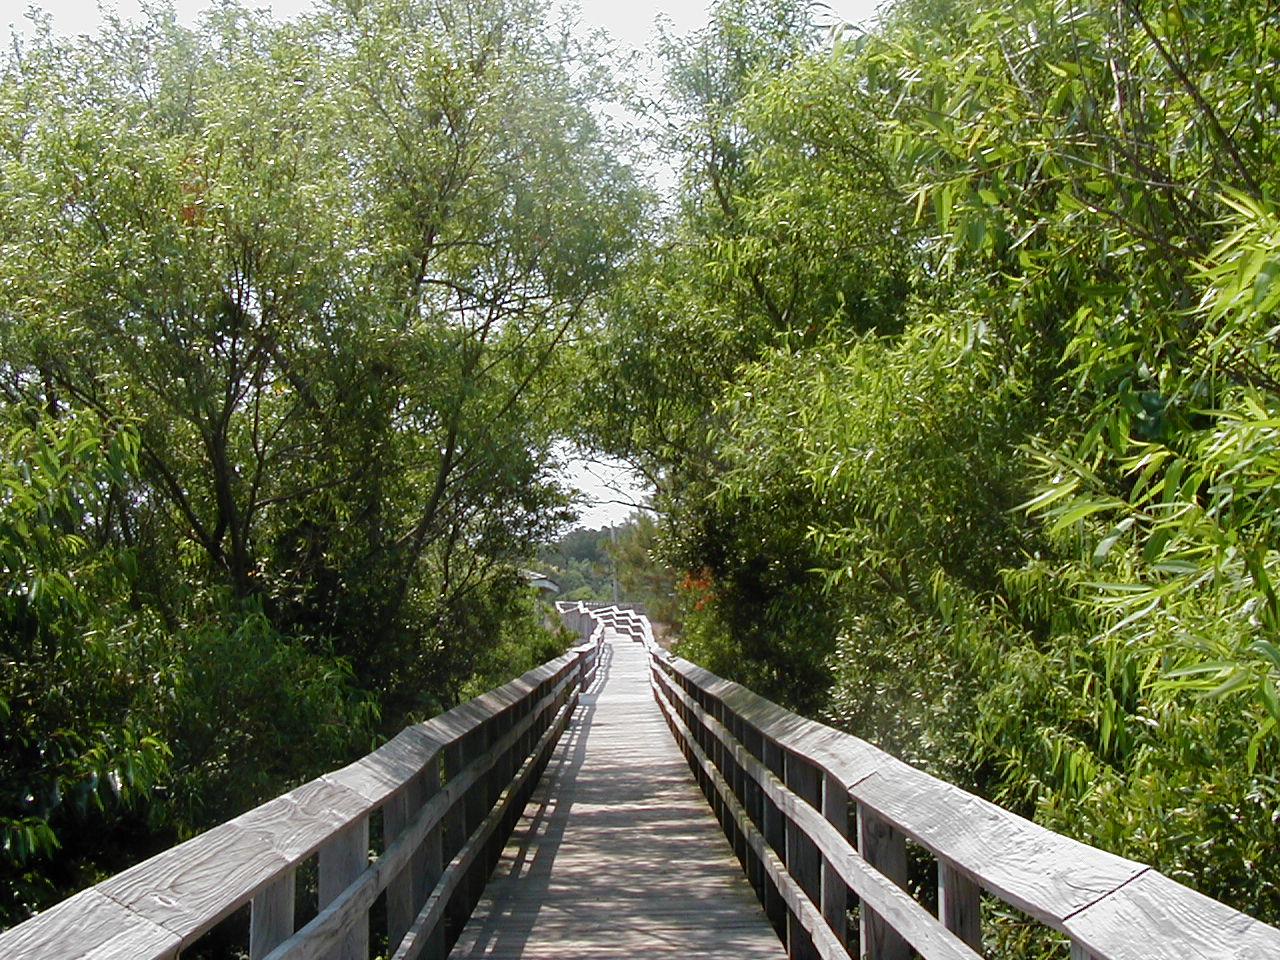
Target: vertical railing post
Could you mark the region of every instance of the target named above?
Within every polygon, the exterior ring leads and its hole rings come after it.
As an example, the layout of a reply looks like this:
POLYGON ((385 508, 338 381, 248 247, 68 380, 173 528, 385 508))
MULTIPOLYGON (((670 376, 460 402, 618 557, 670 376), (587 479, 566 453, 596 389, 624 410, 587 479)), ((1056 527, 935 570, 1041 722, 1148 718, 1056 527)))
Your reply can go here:
MULTIPOLYGON (((849 892, 845 882, 827 859, 823 857, 822 874, 821 909, 825 919, 842 944, 848 946, 848 906, 849 892)), ((848 792, 840 781, 830 774, 824 774, 822 786, 822 814, 836 829, 840 835, 847 838, 849 821, 849 801, 848 792)))
POLYGON ((295 915, 296 870, 290 868, 253 897, 251 906, 249 960, 259 960, 294 933, 295 915))
MULTIPOLYGON (((858 849, 869 864, 900 886, 905 887, 907 876, 905 837, 864 805, 858 804, 858 849)), ((860 955, 867 960, 907 960, 912 955, 908 944, 878 915, 863 903, 860 912, 860 955)))
MULTIPOLYGON (((494 807, 511 781, 516 771, 514 744, 497 757, 488 779, 489 783, 486 795, 485 816, 494 807)), ((496 830, 486 844, 480 876, 480 887, 482 891, 488 875, 500 859, 506 837, 505 830, 496 830)), ((515 724, 519 707, 514 705, 495 716, 488 724, 491 744, 498 743, 515 724)), ((509 810, 506 816, 511 818, 513 811, 509 810)))
MULTIPOLYGON (((464 803, 466 815, 466 835, 469 839, 481 825, 491 805, 489 794, 491 787, 491 775, 481 775, 467 791, 464 803)), ((465 912, 468 917, 482 894, 488 867, 483 856, 477 856, 467 871, 460 888, 464 892, 465 912)), ((467 760, 472 763, 483 757, 492 743, 491 726, 494 721, 490 719, 480 725, 467 736, 467 760)))
MULTIPOLYGON (((710 750, 708 754, 714 766, 727 781, 729 777, 725 757, 725 746, 712 729, 708 727, 706 732, 710 750)), ((713 813, 724 832, 729 833, 732 817, 725 802, 713 785, 711 792, 714 802, 712 806, 713 813)), ((705 708, 708 714, 723 725, 724 714, 722 702, 708 696, 705 708)))
POLYGON ((980 951, 982 945, 980 899, 980 887, 971 879, 944 860, 938 860, 938 916, 943 925, 975 950, 980 951))
MULTIPOLYGON (((549 725, 548 717, 550 714, 544 708, 535 715, 522 741, 521 752, 523 756, 530 756, 537 743, 549 725)), ((530 704, 530 711, 534 710, 538 701, 545 695, 554 679, 541 683, 533 693, 533 697, 530 704)), ((535 764, 540 768, 541 760, 535 760, 535 764)))
MULTIPOLYGON (((441 824, 437 823, 429 830, 408 864, 388 885, 386 896, 388 938, 389 950, 393 953, 433 890, 443 870, 441 824)), ((437 752, 419 774, 411 778, 403 791, 388 802, 383 809, 383 830, 388 844, 398 836, 430 798, 440 791, 440 758, 437 752)), ((419 950, 415 956, 424 960, 445 960, 443 929, 438 928, 418 938, 419 950)))
MULTIPOLYGON (((789 873, 811 901, 819 902, 821 898, 821 859, 816 844, 789 818, 785 818, 786 858, 789 873)), ((805 759, 788 751, 784 755, 784 783, 800 799, 820 809, 822 800, 822 778, 817 768, 805 759)), ((793 912, 788 910, 787 945, 789 960, 819 960, 819 954, 810 935, 793 912)))
MULTIPOLYGON (((443 854, 443 820, 429 831, 419 852, 420 866, 414 872, 415 886, 414 899, 420 911, 442 876, 445 862, 443 854)), ((426 938, 419 956, 422 960, 445 960, 447 953, 444 925, 440 922, 426 938)), ((441 787, 441 765, 439 759, 433 759, 421 777, 422 789, 422 800, 424 804, 439 792, 441 787)))
MULTIPOLYGON (((697 714, 690 708, 687 722, 694 731, 696 740, 704 753, 711 760, 714 769, 716 757, 715 738, 711 730, 697 714)), ((711 775, 700 768, 702 789, 714 816, 719 821, 722 816, 717 792, 711 775)), ((704 714, 709 713, 712 708, 709 699, 703 690, 696 688, 688 692, 693 702, 703 709, 704 714)))
MULTIPOLYGON (((727 779, 734 794, 744 811, 748 809, 748 802, 746 792, 746 775, 734 749, 730 748, 726 750, 726 759, 730 766, 730 775, 727 779)), ((748 848, 746 834, 731 816, 729 821, 733 826, 730 838, 735 853, 744 870, 749 873, 750 863, 747 852, 748 848)), ((740 746, 742 739, 741 733, 742 725, 740 719, 725 705, 725 728, 740 746)))
MULTIPOLYGON (((459 798, 450 806, 443 819, 444 832, 442 858, 445 863, 450 862, 462 848, 468 836, 466 809, 466 796, 459 798)), ((468 738, 464 736, 450 743, 445 749, 444 755, 446 783, 456 778, 470 760, 466 748, 468 738)), ((454 933, 460 931, 469 913, 463 890, 454 891, 446 908, 446 919, 454 933)))
MULTIPOLYGON (((765 840, 782 861, 786 863, 786 842, 785 817, 771 799, 762 791, 762 822, 761 831, 765 840)), ((764 902, 766 914, 781 936, 785 937, 788 913, 784 898, 770 880, 766 879, 765 884, 766 895, 764 902)), ((782 749, 766 735, 762 733, 761 740, 762 753, 760 760, 780 779, 785 777, 782 749)))
MULTIPOLYGON (((320 848, 318 858, 318 907, 322 909, 339 896, 368 866, 369 825, 367 817, 363 816, 336 834, 320 848)), ((369 929, 367 913, 349 928, 340 945, 325 956, 324 960, 364 960, 368 957, 369 929)))
MULTIPOLYGON (((748 776, 744 782, 744 807, 750 820, 759 830, 763 831, 763 791, 753 776, 748 776)), ((749 866, 747 870, 748 878, 762 905, 767 901, 769 883, 763 865, 750 846, 746 846, 745 851, 749 866)), ((756 728, 742 720, 740 731, 740 741, 748 754, 759 760, 763 751, 762 736, 756 728)))
MULTIPOLYGON (((388 944, 393 952, 407 932, 421 905, 415 902, 416 886, 415 875, 422 868, 417 852, 409 862, 389 883, 386 892, 386 905, 388 944)), ((403 789, 383 805, 383 831, 385 844, 390 845, 403 831, 424 801, 420 775, 412 777, 403 789)))

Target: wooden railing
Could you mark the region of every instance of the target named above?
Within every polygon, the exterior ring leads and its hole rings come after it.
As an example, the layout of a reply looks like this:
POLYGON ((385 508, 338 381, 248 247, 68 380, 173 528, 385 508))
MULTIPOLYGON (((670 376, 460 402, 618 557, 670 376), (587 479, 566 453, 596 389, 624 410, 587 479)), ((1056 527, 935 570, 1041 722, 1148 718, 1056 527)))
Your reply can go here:
POLYGON ((253 960, 365 960, 370 955, 371 909, 385 921, 386 958, 442 960, 469 915, 502 848, 584 689, 592 683, 605 630, 625 634, 648 648, 655 697, 792 960, 902 960, 917 954, 929 960, 970 960, 981 956, 983 895, 1015 908, 1069 939, 1073 960, 1235 960, 1280 958, 1280 931, 1184 887, 1146 866, 1065 838, 906 765, 865 742, 795 714, 656 647, 647 618, 632 610, 560 605, 566 623, 590 636, 588 643, 496 690, 403 732, 377 751, 80 893, 0 936, 2 960, 158 960, 176 957, 237 910, 249 909, 248 955, 253 960), (909 844, 936 864, 937 904, 931 912, 908 891, 909 844))
POLYGON ((615 629, 639 641, 652 641, 653 637, 649 621, 637 604, 612 604, 564 601, 557 601, 555 605, 563 623, 568 629, 579 634, 584 641, 592 637, 597 629, 615 629))
POLYGON ((386 956, 395 960, 442 959, 476 903, 507 838, 584 689, 592 682, 598 661, 601 627, 589 642, 503 686, 421 724, 408 728, 363 760, 319 778, 80 893, 0 935, 0 958, 7 960, 158 960, 176 957, 239 908, 249 908, 248 956, 253 960, 367 960, 370 954, 370 909, 386 893, 376 913, 385 914, 386 956), (313 918, 299 927, 295 921, 298 902, 313 918), (299 876, 314 877, 314 884, 299 882, 299 876), (370 855, 371 832, 378 851, 370 855))
POLYGON ((993 897, 1069 938, 1072 960, 1273 960, 1280 957, 1280 931, 1177 883, 1153 869, 1061 836, 899 761, 861 740, 791 713, 745 689, 649 644, 655 697, 792 960, 859 957, 874 960, 973 958, 982 956, 982 895, 993 897), (936 916, 907 892, 909 842, 936 864, 936 916))

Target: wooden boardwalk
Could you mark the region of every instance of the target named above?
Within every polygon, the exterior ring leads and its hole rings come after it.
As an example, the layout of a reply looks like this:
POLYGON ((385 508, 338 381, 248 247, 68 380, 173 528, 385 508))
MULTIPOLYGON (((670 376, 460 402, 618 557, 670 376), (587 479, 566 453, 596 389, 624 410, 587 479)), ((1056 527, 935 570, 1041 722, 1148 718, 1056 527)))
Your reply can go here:
POLYGON ((481 901, 452 952, 451 958, 635 958, 644 957, 782 959, 785 951, 770 926, 662 718, 649 689, 647 656, 640 644, 612 636, 606 639, 599 675, 558 746, 538 788, 508 844, 481 901))
POLYGON ((649 691, 649 665, 679 737, 718 799, 752 876, 767 877, 794 956, 878 960, 908 956, 908 944, 928 960, 980 960, 986 897, 1008 905, 1069 941, 1074 960, 1278 960, 1280 931, 1179 884, 1153 869, 1054 833, 887 755, 867 742, 794 714, 689 662, 616 636, 599 646, 593 630, 610 626, 648 639, 650 626, 633 610, 558 604, 568 627, 591 640, 481 696, 403 731, 378 749, 79 893, 0 935, 0 960, 173 960, 243 908, 249 912, 248 956, 262 960, 360 960, 369 956, 371 925, 385 926, 391 957, 438 956, 450 908, 481 902, 451 956, 458 958, 704 958, 781 960, 784 955, 675 744, 649 691), (936 862, 937 912, 907 890, 908 843, 936 862), (321 909, 299 927, 295 913, 301 868, 313 879, 321 909), (848 908, 856 902, 860 921, 856 936, 848 929, 848 908), (526 798, 531 798, 514 834, 506 831, 526 798), (547 764, 539 787, 531 774, 547 764), (500 858, 498 836, 511 839, 500 858))

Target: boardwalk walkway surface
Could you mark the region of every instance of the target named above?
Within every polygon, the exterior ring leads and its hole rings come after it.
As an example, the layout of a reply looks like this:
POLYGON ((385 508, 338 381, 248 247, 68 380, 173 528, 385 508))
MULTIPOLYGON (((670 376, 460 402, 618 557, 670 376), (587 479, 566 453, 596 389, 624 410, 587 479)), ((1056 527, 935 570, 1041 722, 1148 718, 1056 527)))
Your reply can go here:
POLYGON ((576 717, 562 738, 536 792, 508 844, 481 901, 450 956, 456 960, 475 958, 689 958, 782 959, 784 952, 667 729, 649 689, 647 657, 641 645, 624 637, 608 636, 595 686, 584 694, 576 717))

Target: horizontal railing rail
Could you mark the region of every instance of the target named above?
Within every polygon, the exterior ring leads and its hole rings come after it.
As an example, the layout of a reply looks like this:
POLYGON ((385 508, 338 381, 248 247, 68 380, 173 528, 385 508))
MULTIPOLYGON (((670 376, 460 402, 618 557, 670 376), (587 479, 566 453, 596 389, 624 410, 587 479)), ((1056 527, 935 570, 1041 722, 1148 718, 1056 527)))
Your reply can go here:
POLYGON ((634 640, 641 641, 652 640, 653 635, 649 621, 637 604, 606 605, 598 602, 568 601, 556 601, 556 608, 565 626, 585 640, 593 636, 598 631, 608 628, 628 635, 634 640))
POLYGON ((658 648, 645 616, 628 608, 559 604, 565 623, 589 641, 512 682, 402 733, 363 760, 323 776, 89 889, 0 936, 0 958, 160 960, 177 956, 235 911, 248 906, 250 960, 368 960, 371 914, 384 917, 387 958, 441 960, 472 911, 503 846, 583 691, 592 685, 605 632, 631 637, 649 649, 653 694, 792 959, 969 960, 983 955, 982 895, 989 895, 1058 932, 1070 942, 1073 960, 1219 960, 1280 957, 1280 931, 1180 885, 1151 868, 1063 837, 911 767, 865 742, 795 714, 658 648), (936 863, 937 905, 928 909, 908 890, 908 842, 936 863), (296 923, 304 867, 312 865, 313 918, 296 923))
POLYGON ((649 640, 653 693, 791 958, 898 960, 918 955, 930 960, 970 960, 983 954, 981 895, 988 894, 1070 939, 1072 960, 1242 960, 1280 957, 1280 931, 1171 880, 1149 866, 1115 856, 1053 832, 912 767, 857 738, 792 713, 741 686, 664 652, 649 640), (907 892, 908 840, 937 862, 936 916, 907 892))
POLYGON ((384 896, 387 956, 396 960, 442 960, 478 900, 485 882, 584 690, 592 684, 599 658, 601 627, 585 644, 507 684, 421 724, 409 727, 376 751, 349 766, 333 771, 77 894, 0 935, 0 956, 10 960, 167 960, 184 951, 238 909, 249 906, 248 956, 253 960, 367 960, 370 952, 370 911, 384 896), (315 858, 315 916, 300 927, 295 923, 300 868, 315 858), (371 823, 379 829, 381 851, 370 857, 371 823))

